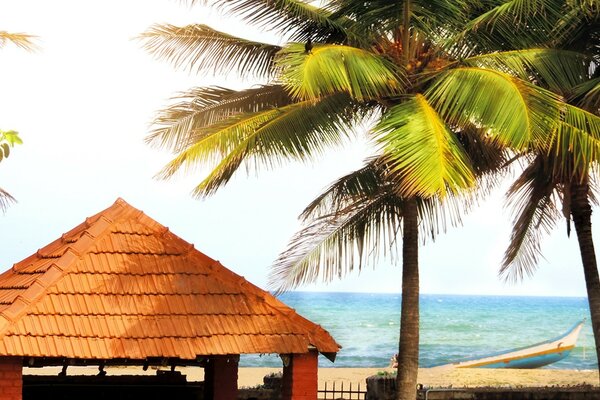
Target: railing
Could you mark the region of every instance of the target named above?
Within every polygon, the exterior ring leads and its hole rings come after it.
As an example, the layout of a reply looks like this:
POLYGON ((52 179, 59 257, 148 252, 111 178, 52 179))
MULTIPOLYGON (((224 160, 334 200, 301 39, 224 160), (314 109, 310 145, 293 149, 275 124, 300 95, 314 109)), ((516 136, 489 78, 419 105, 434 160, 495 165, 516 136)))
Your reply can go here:
POLYGON ((318 400, 337 400, 341 399, 348 400, 364 400, 366 397, 366 390, 361 390, 361 384, 354 385, 351 383, 344 385, 344 381, 338 384, 335 382, 331 383, 325 382, 324 387, 318 390, 318 400))

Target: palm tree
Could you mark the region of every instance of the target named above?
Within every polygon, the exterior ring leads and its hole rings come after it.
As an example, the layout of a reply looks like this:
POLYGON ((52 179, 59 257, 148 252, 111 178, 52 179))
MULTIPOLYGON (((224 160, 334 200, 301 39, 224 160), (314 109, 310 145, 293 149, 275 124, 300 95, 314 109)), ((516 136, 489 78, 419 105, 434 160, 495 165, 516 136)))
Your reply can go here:
MULTIPOLYGON (((0 162, 5 158, 7 158, 10 154, 11 148, 16 144, 21 144, 22 142, 17 132, 13 131, 4 131, 0 130, 0 162)), ((0 211, 4 212, 10 203, 15 201, 14 197, 13 197, 7 192, 0 187, 0 211)))
MULTIPOLYGON (((597 155, 587 158, 588 162, 583 162, 580 155, 588 146, 588 141, 597 140, 600 133, 590 126, 590 136, 579 141, 572 141, 560 137, 545 151, 536 150, 526 155, 529 163, 508 191, 507 198, 515 213, 513 231, 500 273, 508 280, 518 280, 535 272, 541 252, 540 242, 543 236, 554 229, 560 219, 566 218, 567 235, 570 235, 571 219, 575 227, 580 250, 596 347, 596 355, 600 361, 600 285, 591 227, 592 204, 597 204, 597 189, 594 183, 597 179, 597 155), (568 148, 567 152, 558 151, 559 148, 568 148)), ((600 2, 588 2, 566 2, 563 13, 557 20, 552 31, 540 40, 553 47, 574 49, 588 56, 587 74, 573 76, 568 86, 559 85, 554 82, 538 82, 564 97, 572 104, 580 107, 592 115, 600 115, 600 79, 598 74, 600 37, 598 33, 600 18, 600 2)))
MULTIPOLYGON (((36 48, 36 46, 31 35, 20 33, 11 33, 4 31, 0 31, 0 48, 4 47, 7 43, 11 43, 21 48, 28 50, 32 50, 36 48)), ((4 131, 0 130, 0 161, 9 156, 11 148, 16 144, 21 144, 22 142, 16 131, 4 131)), ((15 202, 15 199, 6 191, 0 188, 0 211, 4 212, 10 203, 15 202)))
POLYGON ((288 247, 274 263, 270 279, 272 284, 280 290, 284 290, 320 280, 328 282, 354 271, 359 271, 370 262, 376 264, 381 250, 393 261, 399 258, 397 247, 398 239, 402 235, 402 257, 403 263, 401 323, 405 329, 400 334, 398 361, 398 386, 400 398, 411 398, 416 395, 416 373, 418 369, 419 323, 419 288, 417 255, 409 254, 411 250, 418 249, 418 237, 429 237, 433 240, 450 225, 455 226, 460 223, 462 214, 466 213, 478 200, 478 196, 487 194, 499 183, 501 174, 508 160, 508 153, 496 142, 487 139, 484 132, 472 128, 467 132, 457 132, 457 137, 471 161, 481 190, 467 192, 457 196, 451 195, 442 200, 438 197, 413 197, 416 210, 408 210, 410 205, 396 189, 402 184, 389 174, 390 167, 381 159, 370 159, 364 167, 341 178, 309 205, 300 217, 307 225, 292 238, 288 247), (406 218, 407 211, 414 211, 416 221, 406 218), (407 231, 412 232, 414 242, 407 240, 407 231), (417 265, 411 269, 407 261, 417 265))
MULTIPOLYGON (((316 159, 328 148, 352 139, 353 127, 368 117, 378 120, 369 135, 380 145, 379 164, 384 165, 383 180, 394 184, 394 193, 402 202, 402 309, 399 352, 399 398, 415 399, 419 333, 418 284, 419 208, 473 189, 478 171, 458 136, 462 133, 485 132, 482 137, 498 146, 521 150, 546 146, 560 125, 563 137, 578 138, 587 132, 587 124, 600 125, 596 118, 574 119, 559 124, 565 106, 560 97, 528 82, 532 72, 543 79, 568 80, 564 72, 582 70, 581 54, 543 48, 487 53, 488 45, 477 43, 477 36, 467 33, 450 42, 463 20, 482 11, 457 1, 406 0, 397 4, 384 1, 331 0, 321 9, 298 0, 220 0, 216 4, 252 23, 286 35, 287 45, 277 46, 234 37, 201 24, 178 28, 170 25, 154 26, 141 36, 148 51, 179 66, 203 71, 214 69, 226 73, 234 70, 244 77, 259 76, 269 81, 266 85, 239 91, 218 87, 195 88, 179 96, 176 103, 158 114, 149 142, 174 151, 175 157, 158 176, 168 178, 182 168, 189 169, 201 164, 211 164, 212 172, 193 190, 196 197, 208 196, 226 183, 242 164, 275 166, 283 161, 316 159)), ((331 277, 331 270, 352 269, 352 257, 316 259, 305 267, 331 277)), ((322 274, 315 272, 285 275, 280 269, 277 274, 282 288, 313 281, 322 274)), ((399 221, 392 219, 384 223, 391 227, 399 221)), ((580 116, 579 110, 571 107, 570 112, 580 116)))

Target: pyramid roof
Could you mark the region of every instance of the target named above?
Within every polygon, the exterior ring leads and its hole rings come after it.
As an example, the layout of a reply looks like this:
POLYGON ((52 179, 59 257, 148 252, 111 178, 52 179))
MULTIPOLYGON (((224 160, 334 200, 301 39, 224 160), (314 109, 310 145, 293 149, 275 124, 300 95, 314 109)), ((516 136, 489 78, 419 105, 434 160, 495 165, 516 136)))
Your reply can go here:
POLYGON ((111 207, 87 219, 81 224, 0 275, 0 356, 14 356, 102 360, 115 359, 142 360, 152 358, 176 358, 182 360, 195 360, 202 356, 221 355, 276 353, 281 354, 304 353, 313 348, 333 359, 340 347, 323 327, 309 321, 265 291, 257 287, 198 250, 162 225, 119 198, 111 207))

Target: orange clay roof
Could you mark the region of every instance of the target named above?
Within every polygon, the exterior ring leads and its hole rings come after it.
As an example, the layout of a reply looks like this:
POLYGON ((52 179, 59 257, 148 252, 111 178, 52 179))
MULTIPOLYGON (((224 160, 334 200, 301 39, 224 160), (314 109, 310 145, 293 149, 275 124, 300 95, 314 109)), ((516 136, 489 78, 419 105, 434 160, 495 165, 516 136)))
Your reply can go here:
POLYGON ((189 360, 200 356, 255 353, 306 353, 311 345, 331 358, 341 348, 324 329, 302 317, 271 295, 232 272, 121 199, 112 206, 92 217, 0 275, 0 356, 61 357, 84 359, 143 359, 153 357, 172 357, 189 360))

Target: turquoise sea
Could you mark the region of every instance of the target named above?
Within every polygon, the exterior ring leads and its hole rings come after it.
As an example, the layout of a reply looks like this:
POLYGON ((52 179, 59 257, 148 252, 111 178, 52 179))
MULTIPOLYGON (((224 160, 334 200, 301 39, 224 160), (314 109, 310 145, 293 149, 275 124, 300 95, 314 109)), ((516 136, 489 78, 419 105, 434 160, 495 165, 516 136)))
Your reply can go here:
MULTIPOLYGON (((426 367, 470 357, 528 345, 554 338, 562 334, 583 318, 587 319, 576 347, 567 358, 544 368, 571 369, 596 369, 597 364, 587 302, 587 298, 558 297, 460 296, 452 295, 421 295, 421 329, 420 366, 426 367)), ((401 295, 395 294, 289 292, 278 297, 285 303, 310 320, 323 326, 343 346, 334 364, 320 356, 320 366, 325 367, 386 367, 391 356, 397 352, 398 344, 401 295)), ((282 366, 279 357, 274 355, 243 356, 240 363, 244 366, 282 366)))

